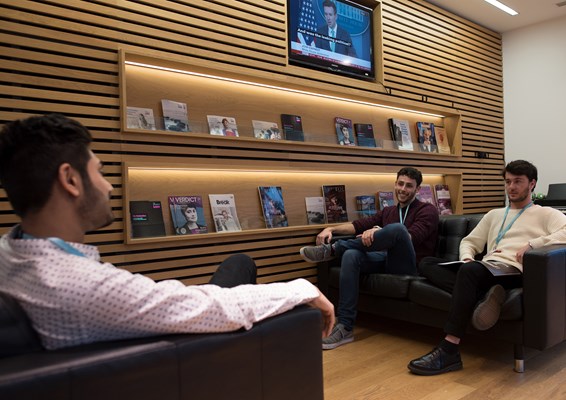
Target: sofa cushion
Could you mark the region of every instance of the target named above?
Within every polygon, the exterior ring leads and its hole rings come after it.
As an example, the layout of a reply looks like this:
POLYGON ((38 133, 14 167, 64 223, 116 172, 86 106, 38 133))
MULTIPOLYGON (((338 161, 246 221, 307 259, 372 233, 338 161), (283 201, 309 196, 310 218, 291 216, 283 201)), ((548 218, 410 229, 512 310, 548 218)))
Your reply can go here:
POLYGON ((468 220, 462 216, 454 215, 448 215, 446 216, 441 216, 439 220, 438 238, 436 250, 436 256, 451 261, 458 260, 459 254, 459 249, 460 241, 467 235, 468 220))
MULTIPOLYGON (((404 275, 382 274, 375 273, 373 274, 365 274, 360 277, 360 293, 366 293, 393 298, 407 298, 410 283, 415 280, 424 280, 424 278, 422 277, 410 275, 404 275)), ((339 283, 340 267, 330 267, 329 286, 335 288, 339 288, 339 283)))
POLYGON ((11 297, 0 292, 0 358, 10 356, 44 350, 36 333, 32 327, 30 322, 27 316, 19 304, 11 297))

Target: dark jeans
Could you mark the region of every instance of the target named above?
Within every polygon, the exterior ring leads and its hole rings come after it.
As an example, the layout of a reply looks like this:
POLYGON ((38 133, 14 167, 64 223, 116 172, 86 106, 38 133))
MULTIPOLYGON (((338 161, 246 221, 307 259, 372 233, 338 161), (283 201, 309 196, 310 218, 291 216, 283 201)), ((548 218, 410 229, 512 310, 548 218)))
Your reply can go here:
POLYGON ((522 286, 522 276, 502 276, 496 277, 491 274, 488 269, 478 262, 470 262, 455 266, 439 266, 438 263, 445 260, 432 257, 424 257, 419 266, 420 273, 438 287, 452 294, 452 301, 447 322, 444 329, 446 333, 461 338, 464 334, 477 303, 482 300, 486 293, 493 285, 501 284, 506 290, 522 286))
POLYGON ((229 288, 244 284, 256 284, 256 266, 254 261, 248 256, 244 254, 236 254, 230 256, 221 263, 209 282, 210 284, 214 284, 221 287, 229 288))
POLYGON ((417 275, 415 250, 405 225, 398 223, 388 225, 374 233, 374 241, 370 247, 364 246, 360 238, 345 240, 338 240, 334 246, 335 255, 341 260, 339 291, 338 320, 349 330, 353 329, 357 313, 357 307, 360 277, 363 274, 381 273, 394 274, 404 274, 417 275))

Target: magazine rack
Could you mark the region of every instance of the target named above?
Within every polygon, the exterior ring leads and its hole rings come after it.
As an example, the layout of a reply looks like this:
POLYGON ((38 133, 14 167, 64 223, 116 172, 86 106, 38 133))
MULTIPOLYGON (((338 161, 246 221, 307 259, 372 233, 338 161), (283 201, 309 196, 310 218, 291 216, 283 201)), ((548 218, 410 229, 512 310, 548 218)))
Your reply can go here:
POLYGON ((321 196, 321 185, 346 184, 347 209, 350 220, 356 219, 356 196, 392 190, 396 172, 403 166, 417 165, 425 175, 424 184, 448 184, 454 213, 462 213, 462 171, 437 167, 444 161, 451 162, 461 157, 461 116, 456 110, 402 99, 392 99, 385 95, 338 87, 330 91, 327 85, 314 83, 308 87, 293 79, 283 81, 260 74, 252 76, 236 67, 232 68, 181 62, 173 59, 160 59, 122 50, 120 69, 122 120, 123 125, 122 140, 123 157, 125 242, 131 244, 186 240, 207 243, 219 242, 219 238, 234 238, 248 241, 263 238, 266 234, 283 236, 293 234, 315 235, 323 225, 307 225, 305 197, 321 196), (167 203, 168 196, 181 196, 197 195, 202 197, 209 233, 194 235, 174 235, 167 203), (161 200, 167 236, 151 238, 132 238, 128 203, 132 200, 161 200), (272 121, 281 126, 281 114, 302 115, 305 142, 255 139, 251 120, 272 121), (215 233, 208 198, 208 194, 234 194, 242 232, 215 233), (382 148, 338 145, 334 122, 335 117, 349 118, 355 123, 373 124, 376 139, 384 144, 382 148), (261 209, 258 186, 281 186, 289 227, 267 229, 261 209), (415 125, 421 120, 444 126, 451 146, 451 154, 419 152, 415 125), (187 103, 190 132, 165 131, 160 125, 162 98, 187 103), (413 151, 395 150, 388 126, 389 118, 405 119, 412 125, 413 151), (158 130, 131 129, 126 127, 126 110, 127 106, 153 109, 158 130), (207 115, 222 115, 236 118, 239 137, 214 136, 208 133, 207 115), (159 142, 170 149, 170 156, 165 159, 151 155, 152 146, 159 142))

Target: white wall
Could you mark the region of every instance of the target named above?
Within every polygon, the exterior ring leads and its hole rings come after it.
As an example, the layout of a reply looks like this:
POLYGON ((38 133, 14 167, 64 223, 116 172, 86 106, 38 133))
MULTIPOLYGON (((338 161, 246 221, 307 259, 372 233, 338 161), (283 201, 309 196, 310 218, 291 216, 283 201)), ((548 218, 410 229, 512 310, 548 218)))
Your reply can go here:
POLYGON ((535 192, 546 194, 550 183, 566 183, 566 16, 557 19, 504 33, 503 38, 504 115, 505 133, 505 157, 507 162, 517 159, 526 159, 537 166, 539 173, 539 179, 535 192))

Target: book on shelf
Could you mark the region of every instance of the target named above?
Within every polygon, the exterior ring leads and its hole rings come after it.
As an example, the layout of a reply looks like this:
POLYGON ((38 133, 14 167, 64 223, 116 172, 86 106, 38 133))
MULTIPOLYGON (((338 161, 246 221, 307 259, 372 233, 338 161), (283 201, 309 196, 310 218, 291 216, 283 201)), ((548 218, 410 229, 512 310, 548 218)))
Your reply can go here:
POLYGON ((389 126, 392 138, 394 142, 395 146, 398 150, 414 150, 413 146, 409 122, 406 120, 391 118, 387 121, 389 121, 389 126))
POLYGON ((285 210, 281 186, 276 186, 258 186, 263 215, 265 220, 266 228, 271 228, 284 227, 288 226, 288 222, 285 210))
POLYGON ((393 191, 379 191, 378 193, 379 209, 382 210, 386 207, 395 205, 394 196, 394 195, 393 191))
POLYGON ((304 134, 302 124, 302 118, 297 115, 285 114, 281 114, 282 128, 284 135, 284 139, 288 140, 297 141, 304 141, 304 134))
POLYGON ((325 201, 325 208, 327 220, 328 223, 348 222, 348 217, 346 203, 346 194, 345 185, 323 185, 322 188, 325 201))
POLYGON ((207 115, 207 120, 209 128, 209 134, 219 136, 237 137, 239 136, 237 128, 237 123, 235 118, 231 117, 220 116, 214 115, 207 115))
POLYGON ((164 126, 166 131, 189 132, 188 112, 186 103, 179 102, 165 99, 161 99, 164 122, 164 126))
MULTIPOLYGON (((483 265, 490 271, 493 276, 514 275, 520 275, 521 271, 516 267, 501 261, 493 260, 473 260, 483 265)), ((440 266, 460 265, 466 263, 463 261, 452 261, 448 262, 437 263, 440 266)))
POLYGON ((435 124, 435 132, 437 145, 439 153, 446 154, 451 154, 450 143, 449 145, 447 134, 446 136, 446 131, 445 127, 441 126, 436 126, 435 124))
POLYGON ((432 186, 429 184, 421 184, 420 188, 416 196, 416 198, 420 201, 425 203, 429 203, 433 205, 437 208, 437 204, 432 186))
POLYGON ((211 210, 215 225, 216 232, 222 232, 241 231, 241 228, 237 214, 236 207, 235 198, 233 194, 209 194, 209 199, 211 207, 211 210))
POLYGON ((254 137, 259 139, 272 140, 278 140, 282 139, 281 131, 280 131, 277 123, 273 122, 254 120, 252 120, 252 124, 254 132, 254 137))
POLYGON ((153 113, 153 109, 149 108, 133 107, 127 106, 127 128, 133 129, 156 130, 154 114, 153 113))
POLYGON ((361 218, 371 216, 376 214, 376 195, 360 195, 356 197, 356 204, 358 215, 361 218))
POLYGON ((418 140, 419 146, 421 151, 426 152, 438 152, 436 141, 435 132, 435 127, 433 123, 425 122, 417 122, 416 125, 418 136, 418 140))
POLYGON ((177 235, 200 234, 207 233, 208 231, 203 209, 202 196, 188 195, 186 196, 168 196, 168 201, 174 229, 177 235))
POLYGON ((378 146, 378 144, 374 136, 373 125, 371 124, 359 123, 354 124, 355 135, 357 139, 358 146, 365 147, 382 147, 382 145, 378 146))
POLYGON ((324 197, 319 196, 317 197, 305 197, 306 210, 307 214, 307 224, 322 224, 326 223, 325 204, 324 197))
POLYGON ((440 215, 452 215, 452 208, 449 188, 447 184, 435 184, 435 193, 436 197, 437 205, 440 215))
POLYGON ((159 201, 133 200, 129 202, 131 226, 132 228, 132 238, 140 238, 162 236, 166 236, 161 202, 159 201))
POLYGON ((337 136, 338 144, 348 146, 356 146, 355 140, 352 129, 353 129, 352 120, 344 118, 339 117, 335 117, 335 127, 337 136))

